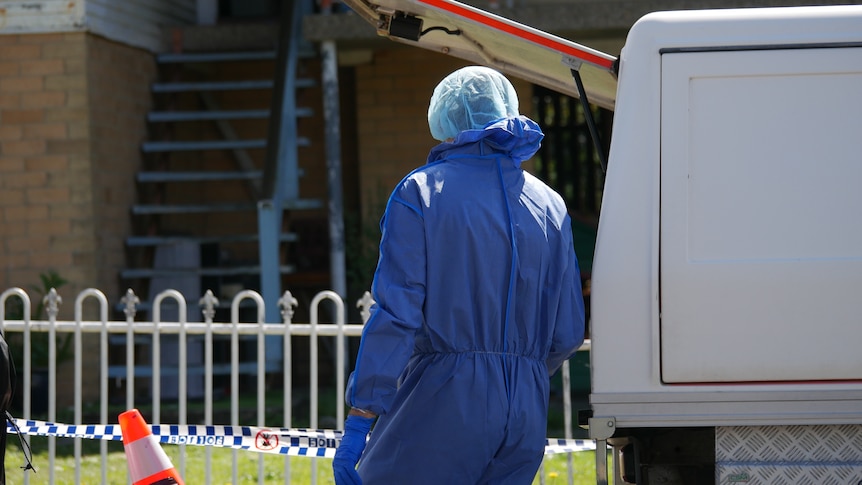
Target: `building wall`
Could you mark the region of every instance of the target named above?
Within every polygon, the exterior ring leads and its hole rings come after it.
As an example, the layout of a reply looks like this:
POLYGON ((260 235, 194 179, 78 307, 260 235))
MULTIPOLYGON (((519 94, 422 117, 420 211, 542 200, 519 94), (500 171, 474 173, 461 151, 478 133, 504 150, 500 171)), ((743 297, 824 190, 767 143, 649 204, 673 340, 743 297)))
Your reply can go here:
POLYGON ((140 165, 140 143, 145 137, 150 84, 156 73, 151 54, 85 33, 58 33, 0 36, 0 239, 0 287, 38 285, 40 274, 53 270, 70 282, 59 291, 65 298, 59 318, 72 315, 75 295, 89 286, 104 290, 112 304, 119 300, 116 276, 124 263, 124 239, 129 233, 129 209, 135 194, 134 176, 140 165))
MULTIPOLYGON (((395 47, 375 51, 371 62, 356 66, 356 123, 359 151, 359 187, 365 216, 374 220, 379 219, 388 196, 399 181, 411 170, 425 163, 429 150, 438 143, 431 136, 427 121, 428 105, 435 86, 448 74, 466 64, 459 59, 419 49, 395 47)), ((531 117, 531 85, 513 77, 508 77, 518 92, 521 113, 531 117)))
POLYGON ((53 269, 80 288, 94 279, 91 268, 75 267, 75 260, 82 254, 93 253, 92 233, 75 222, 89 215, 88 199, 90 191, 88 130, 89 122, 86 91, 85 33, 56 34, 0 35, 0 187, 1 235, 3 247, 0 283, 1 287, 36 285, 40 274, 53 269))

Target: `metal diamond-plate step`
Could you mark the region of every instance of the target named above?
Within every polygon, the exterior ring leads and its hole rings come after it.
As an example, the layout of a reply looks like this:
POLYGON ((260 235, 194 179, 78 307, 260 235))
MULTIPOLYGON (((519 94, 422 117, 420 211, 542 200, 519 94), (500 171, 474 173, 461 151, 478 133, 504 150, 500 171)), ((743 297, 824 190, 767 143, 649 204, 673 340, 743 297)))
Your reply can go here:
POLYGON ((862 482, 862 425, 819 425, 815 426, 756 426, 716 427, 715 449, 716 455, 716 484, 777 485, 856 485, 862 482))

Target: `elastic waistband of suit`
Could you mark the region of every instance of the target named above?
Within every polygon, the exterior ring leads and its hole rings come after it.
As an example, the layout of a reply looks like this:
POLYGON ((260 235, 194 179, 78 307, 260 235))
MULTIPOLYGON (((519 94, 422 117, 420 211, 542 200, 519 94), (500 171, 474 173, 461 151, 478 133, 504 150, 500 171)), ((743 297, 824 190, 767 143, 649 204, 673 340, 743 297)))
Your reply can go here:
POLYGON ((483 350, 458 350, 456 351, 428 351, 416 352, 416 355, 439 355, 443 356, 448 355, 463 355, 467 354, 486 355, 504 357, 512 357, 522 359, 532 360, 532 361, 544 363, 544 359, 529 355, 510 352, 491 351, 483 350))

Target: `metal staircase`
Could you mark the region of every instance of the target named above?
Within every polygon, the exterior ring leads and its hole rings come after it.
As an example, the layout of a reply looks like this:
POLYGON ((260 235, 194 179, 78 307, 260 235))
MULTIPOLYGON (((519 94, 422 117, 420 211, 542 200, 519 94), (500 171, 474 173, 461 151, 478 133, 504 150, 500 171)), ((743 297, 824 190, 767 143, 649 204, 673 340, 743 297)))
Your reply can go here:
MULTIPOLYGON (((123 281, 138 292, 148 291, 150 298, 163 289, 178 288, 190 298, 194 291, 252 289, 262 292, 267 303, 267 321, 279 321, 277 302, 282 276, 297 272, 297 265, 290 260, 285 246, 299 240, 286 221, 285 212, 321 209, 322 201, 302 198, 299 190, 302 174, 298 162, 300 148, 310 146, 310 140, 299 136, 298 121, 318 115, 313 108, 296 105, 299 93, 317 85, 317 78, 297 75, 300 63, 317 55, 302 39, 299 23, 311 2, 295 2, 295 8, 283 15, 278 42, 269 50, 218 52, 176 52, 157 55, 161 80, 151 86, 154 109, 148 116, 151 137, 140 146, 144 154, 144 169, 136 175, 140 203, 132 208, 134 236, 127 239, 131 266, 121 273, 123 281)), ((198 301, 188 301, 191 316, 198 301)))

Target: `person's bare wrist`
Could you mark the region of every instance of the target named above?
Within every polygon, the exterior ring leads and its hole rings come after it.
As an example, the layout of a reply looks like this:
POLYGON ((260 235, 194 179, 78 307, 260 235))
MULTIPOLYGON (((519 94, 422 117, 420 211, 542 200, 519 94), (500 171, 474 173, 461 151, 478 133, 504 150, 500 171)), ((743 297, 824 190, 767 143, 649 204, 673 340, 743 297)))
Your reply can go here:
POLYGON ((353 415, 362 417, 367 418, 375 418, 378 416, 372 412, 354 407, 350 409, 348 415, 353 415))

